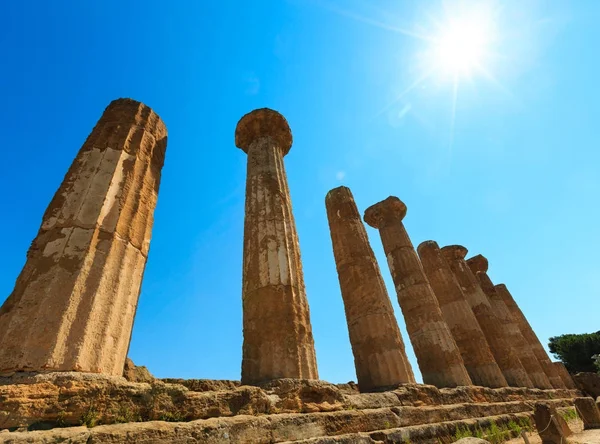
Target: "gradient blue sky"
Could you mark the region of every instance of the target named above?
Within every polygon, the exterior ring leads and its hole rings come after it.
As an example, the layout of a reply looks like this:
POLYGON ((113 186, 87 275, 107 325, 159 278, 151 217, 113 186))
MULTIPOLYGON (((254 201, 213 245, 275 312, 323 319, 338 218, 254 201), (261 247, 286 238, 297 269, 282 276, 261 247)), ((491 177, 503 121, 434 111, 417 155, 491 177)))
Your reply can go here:
MULTIPOLYGON (((461 10, 457 5, 435 1, 217 1, 170 1, 35 2, 25 1, 3 3, 0 123, 3 130, 0 181, 2 252, 0 259, 0 303, 10 293, 46 207, 77 152, 106 105, 117 97, 131 97, 152 106, 168 125, 169 139, 150 252, 129 355, 160 377, 239 379, 242 337, 241 270, 246 155, 232 143, 237 120, 251 109, 268 106, 285 114, 296 140, 285 160, 298 227, 320 375, 333 383, 356 379, 324 207, 325 192, 341 184, 351 187, 360 210, 390 195, 397 195, 409 206, 405 223, 415 245, 430 238, 442 245, 458 243, 489 258, 491 279, 507 284, 544 344, 553 335, 599 330, 600 211, 599 86, 600 3, 595 0, 496 2, 497 37, 493 43, 492 79, 477 75, 460 83, 455 108, 452 82, 435 74, 397 99, 421 75, 419 59, 430 43, 400 32, 398 28, 429 35, 432 25, 461 10)), ((368 228, 416 372, 419 376, 377 232, 368 228)))

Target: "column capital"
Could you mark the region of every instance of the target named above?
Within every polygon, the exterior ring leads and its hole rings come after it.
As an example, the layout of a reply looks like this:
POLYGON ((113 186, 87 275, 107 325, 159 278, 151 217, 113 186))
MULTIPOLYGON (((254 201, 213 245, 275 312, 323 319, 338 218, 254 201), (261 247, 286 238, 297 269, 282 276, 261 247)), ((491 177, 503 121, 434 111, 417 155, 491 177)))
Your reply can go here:
POLYGON ((441 252, 443 256, 446 260, 460 260, 465 258, 469 250, 465 247, 460 245, 449 245, 441 248, 441 252))
POLYGON ((496 284, 494 287, 499 290, 508 292, 508 290, 505 284, 501 283, 502 284, 496 284))
POLYGON ((417 248, 417 251, 421 257, 422 252, 426 251, 424 252, 439 250, 439 246, 437 242, 432 240, 426 240, 419 244, 417 248))
POLYGON ((235 132, 235 145, 247 153, 251 144, 262 138, 268 137, 274 140, 281 150, 284 156, 288 153, 292 145, 292 134, 286 118, 276 111, 268 108, 261 108, 253 111, 243 116, 238 123, 235 132))
POLYGON ((406 215, 407 211, 407 206, 397 197, 391 196, 373 205, 366 209, 364 215, 364 221, 372 227, 377 228, 383 227, 389 223, 400 223, 406 215))
POLYGON ((469 266, 475 275, 478 272, 486 273, 489 267, 488 260, 483 256, 479 254, 479 255, 474 256, 466 261, 468 266, 469 266))

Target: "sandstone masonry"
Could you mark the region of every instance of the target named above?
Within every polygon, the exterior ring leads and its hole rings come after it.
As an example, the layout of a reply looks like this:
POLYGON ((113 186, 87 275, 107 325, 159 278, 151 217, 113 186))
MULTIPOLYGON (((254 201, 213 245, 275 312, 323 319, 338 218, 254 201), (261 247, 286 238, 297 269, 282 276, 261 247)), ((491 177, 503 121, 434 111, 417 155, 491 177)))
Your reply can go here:
POLYGON ((282 378, 318 379, 316 359, 308 303, 306 296, 298 239, 283 159, 292 146, 292 134, 285 118, 275 111, 263 107, 242 117, 236 128, 235 144, 248 154, 244 234, 243 273, 242 293, 244 341, 243 346, 242 383, 253 384, 273 379, 282 378))
POLYGON ((433 241, 425 241, 419 245, 417 249, 422 265, 440 306, 444 318, 460 350, 465 366, 474 385, 490 387, 504 387, 508 385, 491 351, 485 336, 450 267, 443 257, 437 243, 433 241))
POLYGON ((109 105, 80 150, 44 215, 41 227, 28 252, 26 264, 18 278, 13 292, 0 309, 0 372, 23 371, 80 371, 122 375, 150 242, 154 208, 156 204, 167 140, 167 131, 163 122, 148 106, 130 99, 118 99, 109 105))
POLYGON ((364 216, 365 222, 371 226, 378 229, 390 269, 413 348, 425 383, 441 387, 452 387, 472 384, 455 341, 444 319, 436 298, 429 284, 417 255, 402 222, 407 210, 405 204, 396 197, 392 196, 366 209, 364 216))
POLYGON ((516 353, 512 348, 511 344, 505 336, 502 324, 496 316, 490 302, 480 286, 478 281, 464 259, 467 253, 467 249, 459 245, 445 246, 441 250, 451 268, 485 335, 491 350, 508 384, 514 387, 532 387, 532 383, 527 374, 516 353))
POLYGON ((350 189, 342 186, 329 191, 326 197, 326 207, 339 281, 345 309, 348 328, 355 363, 358 382, 361 392, 406 383, 414 383, 415 379, 406 355, 404 344, 382 276, 350 189))

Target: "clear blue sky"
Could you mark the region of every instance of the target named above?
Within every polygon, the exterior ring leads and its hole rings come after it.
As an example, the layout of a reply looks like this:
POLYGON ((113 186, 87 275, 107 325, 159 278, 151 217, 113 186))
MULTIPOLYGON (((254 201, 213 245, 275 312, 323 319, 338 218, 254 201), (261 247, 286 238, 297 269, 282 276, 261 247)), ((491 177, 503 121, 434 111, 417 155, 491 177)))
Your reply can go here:
MULTIPOLYGON (((148 104, 164 119, 170 133, 149 258, 129 355, 160 377, 239 379, 242 337, 241 274, 245 170, 246 155, 232 143, 237 120, 251 109, 268 106, 285 114, 296 140, 285 160, 299 235, 321 379, 337 382, 356 380, 324 207, 325 192, 341 184, 351 187, 360 210, 392 194, 401 198, 409 206, 405 224, 415 245, 430 238, 442 245, 458 243, 489 258, 492 280, 506 283, 544 343, 552 335, 598 331, 600 242, 598 232, 600 184, 599 124, 600 120, 599 1, 494 2, 494 33, 485 62, 488 75, 460 76, 457 92, 452 81, 437 71, 410 89, 423 73, 423 54, 429 52, 436 26, 460 12, 460 7, 433 1, 328 2, 319 0, 126 2, 110 0, 99 2, 4 2, 0 42, 2 53, 0 122, 3 130, 0 181, 2 252, 0 259, 0 302, 10 293, 46 207, 77 152, 106 105, 117 97, 130 97, 148 104)), ((415 371, 420 378, 376 230, 367 229, 386 281, 415 371)))

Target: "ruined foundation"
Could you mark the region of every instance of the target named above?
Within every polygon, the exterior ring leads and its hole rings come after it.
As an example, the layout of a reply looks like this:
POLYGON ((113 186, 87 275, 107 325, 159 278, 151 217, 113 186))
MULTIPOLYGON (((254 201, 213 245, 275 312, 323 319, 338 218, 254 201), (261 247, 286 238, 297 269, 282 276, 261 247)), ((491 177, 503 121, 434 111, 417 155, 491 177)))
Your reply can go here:
POLYGON ((70 370, 121 375, 127 354, 143 274, 148 254, 154 213, 166 147, 167 133, 164 123, 148 106, 130 99, 118 99, 109 105, 80 150, 44 215, 41 227, 27 254, 27 262, 18 278, 13 292, 0 309, 0 372, 27 371, 65 371, 70 370))

